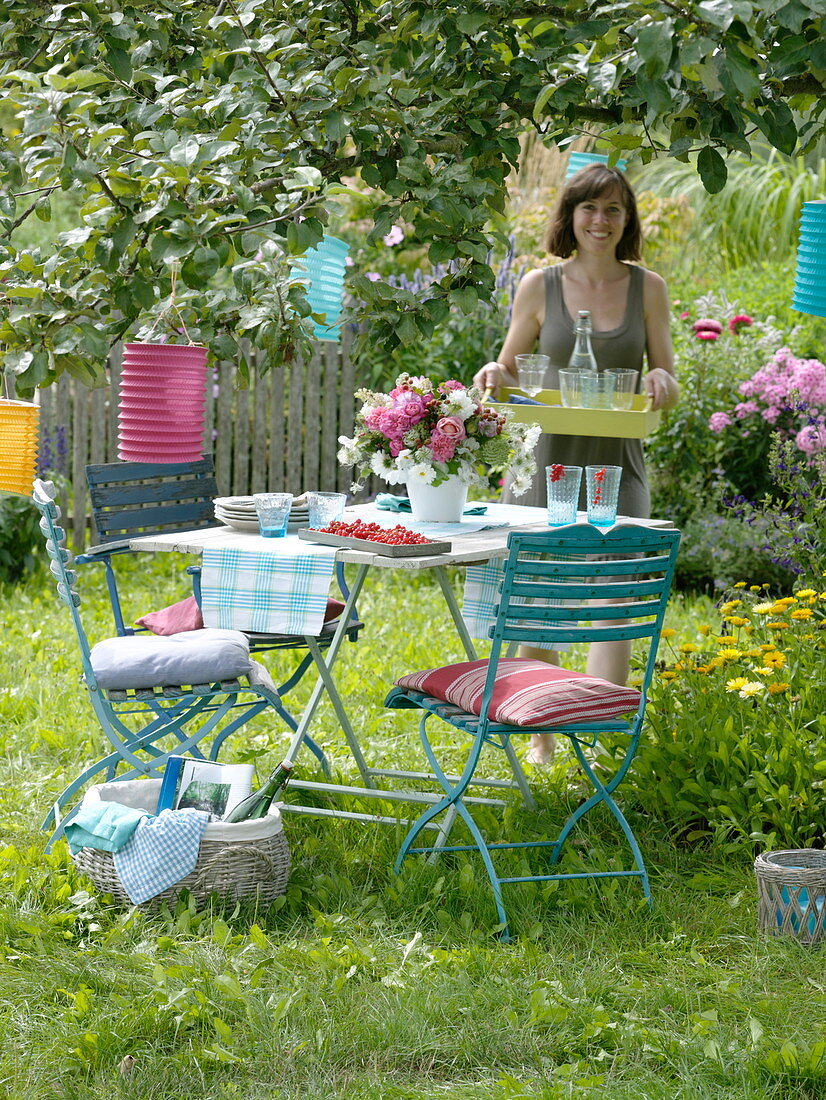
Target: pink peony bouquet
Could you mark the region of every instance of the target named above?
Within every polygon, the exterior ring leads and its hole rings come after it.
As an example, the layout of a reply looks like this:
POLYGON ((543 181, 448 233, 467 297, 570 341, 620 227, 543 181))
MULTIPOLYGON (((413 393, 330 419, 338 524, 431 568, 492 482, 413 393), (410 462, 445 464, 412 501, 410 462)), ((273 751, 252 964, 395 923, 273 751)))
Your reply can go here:
MULTIPOLYGON (((455 474, 472 486, 485 487, 487 472, 510 471, 514 496, 526 492, 536 468, 532 453, 541 430, 535 426, 513 423, 507 414, 483 403, 481 392, 452 379, 435 385, 429 379, 401 373, 389 395, 361 389, 355 395, 363 404, 356 417, 356 435, 352 438, 341 436, 338 458, 342 465, 355 467, 359 478, 372 473, 391 483, 407 482, 411 477, 436 485, 455 474)), ((353 492, 362 487, 355 483, 353 492)))

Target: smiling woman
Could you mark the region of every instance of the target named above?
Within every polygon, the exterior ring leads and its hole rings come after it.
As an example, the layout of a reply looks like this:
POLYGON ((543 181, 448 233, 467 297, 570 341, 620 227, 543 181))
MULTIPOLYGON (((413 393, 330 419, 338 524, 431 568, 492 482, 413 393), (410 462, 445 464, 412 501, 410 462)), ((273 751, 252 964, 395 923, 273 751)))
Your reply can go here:
MULTIPOLYGON (((641 254, 641 230, 634 193, 622 171, 595 163, 573 174, 562 192, 548 230, 546 247, 564 262, 527 273, 517 290, 510 327, 497 361, 483 366, 473 381, 481 388, 515 385, 515 356, 537 349, 551 358, 545 387, 559 388, 558 369, 569 362, 575 339, 575 316, 587 309, 593 320, 592 345, 599 371, 626 369, 637 371, 653 409, 668 408, 676 403, 679 391, 674 377, 667 288, 661 277, 637 264, 641 254)), ((554 463, 584 467, 592 465, 622 467, 622 476, 618 509, 620 515, 645 518, 651 513, 641 440, 543 434, 537 447, 537 474, 525 500, 530 506, 545 506, 544 468, 554 463)), ((588 673, 622 685, 627 678, 630 649, 627 643, 596 643, 590 647, 588 673)), ((536 742, 533 755, 538 762, 547 754, 548 746, 536 742)), ((538 651, 522 654, 556 661, 554 653, 538 651)), ((584 511, 587 503, 581 494, 579 508, 584 511)))

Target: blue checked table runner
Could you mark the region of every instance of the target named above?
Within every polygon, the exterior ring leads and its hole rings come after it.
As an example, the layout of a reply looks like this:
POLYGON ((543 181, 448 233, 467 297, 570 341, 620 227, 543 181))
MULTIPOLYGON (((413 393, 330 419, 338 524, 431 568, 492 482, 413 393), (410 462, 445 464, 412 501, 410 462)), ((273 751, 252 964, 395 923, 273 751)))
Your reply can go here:
POLYGON ((203 553, 201 587, 203 619, 206 626, 255 632, 313 635, 321 633, 334 568, 336 548, 308 543, 289 535, 281 539, 261 540, 262 550, 231 548, 206 548, 203 553))

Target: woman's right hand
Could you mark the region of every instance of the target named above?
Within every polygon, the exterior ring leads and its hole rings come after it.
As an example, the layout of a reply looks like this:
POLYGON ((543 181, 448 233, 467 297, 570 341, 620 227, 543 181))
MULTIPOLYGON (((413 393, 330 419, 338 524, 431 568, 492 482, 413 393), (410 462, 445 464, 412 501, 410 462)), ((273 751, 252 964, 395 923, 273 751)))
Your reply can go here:
POLYGON ((495 361, 489 361, 475 374, 472 384, 484 393, 494 392, 502 386, 515 385, 515 381, 503 363, 495 361))

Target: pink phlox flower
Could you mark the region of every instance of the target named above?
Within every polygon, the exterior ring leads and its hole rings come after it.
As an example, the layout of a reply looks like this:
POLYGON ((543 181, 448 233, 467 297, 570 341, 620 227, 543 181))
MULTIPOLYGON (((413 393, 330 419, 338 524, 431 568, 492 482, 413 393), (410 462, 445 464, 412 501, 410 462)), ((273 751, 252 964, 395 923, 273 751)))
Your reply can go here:
POLYGON ((384 245, 391 247, 403 241, 405 236, 404 232, 400 226, 394 225, 383 238, 384 245))
POLYGON ((709 428, 716 434, 720 433, 723 429, 729 426, 732 422, 730 415, 724 411, 720 411, 712 414, 709 419, 709 428))
POLYGON ((771 405, 762 411, 762 418, 771 424, 775 423, 781 412, 781 409, 775 405, 771 405))
POLYGON ((442 392, 447 393, 457 390, 464 390, 466 387, 461 382, 451 379, 444 382, 438 387, 442 392))
POLYGON ((719 335, 723 332, 723 327, 721 323, 715 320, 708 318, 702 318, 693 323, 692 327, 696 333, 703 331, 708 331, 713 332, 719 335))
POLYGON ((752 401, 738 403, 735 407, 733 412, 738 419, 742 419, 749 415, 758 411, 758 406, 756 402, 752 401))
POLYGON ((443 434, 438 429, 434 429, 429 442, 429 447, 433 460, 441 462, 446 462, 453 458, 455 452, 457 440, 443 434))
POLYGON ((372 271, 366 273, 365 276, 369 281, 381 281, 381 275, 377 272, 372 271))
POLYGON ((803 452, 810 455, 814 455, 826 449, 826 425, 822 422, 805 425, 795 436, 796 446, 803 452))
POLYGON ((747 327, 753 325, 753 320, 749 315, 743 314, 738 314, 731 319, 728 324, 729 330, 736 335, 739 331, 741 327, 747 327))
POLYGON ((713 341, 719 338, 720 333, 712 330, 703 330, 695 333, 697 339, 705 341, 713 341))

